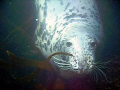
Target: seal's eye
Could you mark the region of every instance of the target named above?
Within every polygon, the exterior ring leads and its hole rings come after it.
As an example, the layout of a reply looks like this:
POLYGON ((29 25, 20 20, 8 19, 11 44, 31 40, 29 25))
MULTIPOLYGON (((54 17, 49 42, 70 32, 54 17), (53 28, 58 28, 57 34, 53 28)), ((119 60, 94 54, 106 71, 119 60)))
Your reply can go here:
POLYGON ((66 45, 68 47, 69 47, 73 44, 71 42, 67 42, 66 45))
POLYGON ((96 47, 97 45, 97 43, 96 42, 92 42, 91 45, 92 47, 96 47))

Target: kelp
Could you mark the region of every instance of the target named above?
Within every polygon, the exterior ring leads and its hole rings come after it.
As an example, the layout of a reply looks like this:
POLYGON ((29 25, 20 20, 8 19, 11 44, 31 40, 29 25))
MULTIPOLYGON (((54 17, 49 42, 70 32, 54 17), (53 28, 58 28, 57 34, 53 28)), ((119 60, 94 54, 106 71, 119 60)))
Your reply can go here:
POLYGON ((38 76, 39 73, 44 69, 51 72, 55 72, 54 71, 52 67, 49 62, 52 57, 56 55, 62 54, 71 56, 73 55, 68 53, 62 52, 58 52, 54 53, 51 55, 44 61, 33 60, 21 58, 17 57, 12 53, 9 51, 7 51, 9 59, 11 63, 5 61, 1 59, 0 60, 0 67, 7 69, 8 68, 12 68, 10 67, 15 68, 20 68, 24 66, 33 67, 37 67, 37 69, 28 75, 21 77, 17 78, 15 77, 11 74, 12 75, 14 79, 18 80, 22 80, 26 82, 29 82, 38 76))
POLYGON ((30 82, 37 77, 38 77, 39 73, 43 70, 39 68, 37 68, 37 69, 28 75, 21 77, 18 78, 14 77, 14 79, 19 80, 21 80, 28 83, 30 82))
POLYGON ((14 68, 23 68, 23 67, 12 63, 6 62, 4 59, 3 61, 0 57, 0 67, 6 69, 10 69, 11 67, 14 68))
POLYGON ((52 71, 53 69, 49 62, 52 57, 56 55, 62 54, 71 56, 73 55, 68 53, 62 52, 58 52, 54 53, 51 55, 44 61, 33 60, 21 58, 17 57, 13 54, 11 52, 7 51, 9 58, 9 60, 13 63, 24 66, 35 67, 42 68, 40 69, 45 69, 49 71, 52 71))

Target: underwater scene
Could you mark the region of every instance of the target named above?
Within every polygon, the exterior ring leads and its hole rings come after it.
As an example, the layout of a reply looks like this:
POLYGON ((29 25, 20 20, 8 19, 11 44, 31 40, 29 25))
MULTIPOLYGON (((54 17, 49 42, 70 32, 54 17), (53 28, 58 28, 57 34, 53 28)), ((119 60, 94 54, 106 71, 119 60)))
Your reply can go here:
MULTIPOLYGON (((94 1, 97 3, 98 9, 99 11, 103 29, 103 34, 102 39, 97 47, 96 46, 99 42, 96 43, 95 41, 91 43, 91 46, 95 48, 95 61, 86 62, 92 58, 91 52, 89 56, 85 56, 80 60, 84 60, 83 63, 80 63, 78 57, 80 57, 84 54, 80 54, 78 42, 81 40, 75 37, 71 39, 73 33, 72 29, 71 30, 65 38, 71 36, 67 40, 63 40, 59 39, 62 34, 66 33, 59 30, 53 33, 55 34, 47 34, 52 32, 52 28, 56 28, 53 30, 59 29, 58 26, 63 25, 65 30, 68 28, 69 22, 72 23, 86 20, 87 15, 83 15, 78 16, 74 13, 70 14, 77 6, 69 10, 69 17, 67 12, 66 17, 63 17, 66 21, 61 21, 62 18, 57 14, 59 18, 57 18, 57 23, 52 27, 51 23, 56 22, 53 14, 56 8, 56 6, 60 9, 64 7, 58 7, 59 4, 49 5, 49 2, 55 2, 60 1, 60 4, 64 6, 63 0, 1 0, 0 3, 0 89, 3 90, 11 89, 14 90, 120 90, 120 27, 119 23, 120 19, 120 0, 90 0, 91 2, 94 1), (55 7, 53 11, 49 12, 53 15, 52 19, 47 21, 48 14, 51 7, 55 7), (47 40, 47 44, 42 45, 41 42, 47 40), (76 18, 71 19, 71 16, 76 16, 76 18), (50 49, 50 45, 56 45, 50 49), (74 49, 69 48, 75 45, 74 49), (73 67, 77 62, 78 66, 73 67), (47 30, 47 24, 50 27, 47 30), (40 6, 36 4, 36 3, 40 3, 40 6), (79 21, 78 17, 82 17, 79 21), (59 40, 55 40, 56 36, 59 40), (53 43, 53 41, 56 41, 56 44, 53 43), (62 42, 67 42, 66 45, 62 42), (39 35, 43 35, 40 38, 39 35), (93 63, 90 66, 89 63, 93 63), (47 9, 48 11, 43 11, 47 9), (76 51, 71 52, 76 49, 76 51), (53 39, 50 35, 52 35, 53 39), (43 30, 45 31, 38 31, 43 30), (55 33, 57 32, 60 34, 55 33), (58 41, 62 43, 57 42, 58 41), (49 42, 48 40, 49 37, 49 42)), ((82 3, 83 0, 67 0, 72 2, 67 4, 66 8, 63 10, 66 11, 70 7, 71 3, 75 1, 79 1, 82 3)), ((83 11, 87 8, 81 7, 83 11)), ((69 27, 74 28, 74 25, 70 24, 72 25, 69 27)), ((92 32, 90 36, 95 36, 92 32)), ((85 42, 84 38, 81 39, 85 42)), ((82 38, 85 35, 81 35, 82 38)), ((60 13, 56 11, 55 13, 60 13)), ((89 50, 85 52, 88 53, 89 50)), ((87 2, 88 0, 84 0, 87 2)), ((76 11, 79 12, 79 10, 76 11)), ((80 49, 83 50, 85 49, 80 49)), ((92 53, 93 55, 93 50, 92 53)))

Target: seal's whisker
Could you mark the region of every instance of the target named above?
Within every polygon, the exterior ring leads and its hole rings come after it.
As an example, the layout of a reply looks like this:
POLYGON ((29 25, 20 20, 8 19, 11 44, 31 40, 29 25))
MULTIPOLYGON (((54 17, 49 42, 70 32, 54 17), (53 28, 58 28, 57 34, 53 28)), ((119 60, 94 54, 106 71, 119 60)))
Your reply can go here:
POLYGON ((93 64, 97 65, 101 65, 102 64, 103 65, 104 63, 104 65, 110 62, 111 60, 105 62, 99 61, 93 64))
POLYGON ((67 64, 63 63, 62 63, 54 61, 54 63, 56 63, 58 65, 63 65, 66 66, 71 64, 67 63, 69 64, 65 63, 67 64))
POLYGON ((70 68, 70 66, 58 66, 61 68, 70 68))
POLYGON ((99 61, 94 63, 95 65, 98 64, 99 64, 103 61, 99 61))
MULTIPOLYGON (((98 71, 98 67, 97 69, 95 65, 94 71, 96 71, 97 75, 99 75, 102 79, 103 77, 99 70, 98 71)), ((97 80, 98 80, 98 79, 97 78, 97 80)))
POLYGON ((105 77, 106 81, 108 81, 106 75, 100 68, 96 67, 103 75, 105 77))
POLYGON ((98 67, 100 70, 100 68, 104 68, 105 70, 105 68, 110 69, 105 65, 111 61, 112 60, 105 62, 101 62, 97 63, 99 62, 92 64, 96 66, 94 67, 98 67))
POLYGON ((56 61, 65 62, 63 63, 68 63, 68 62, 58 58, 54 57, 53 57, 56 61))
POLYGON ((58 63, 56 62, 54 63, 60 66, 70 66, 70 64, 58 63))
POLYGON ((100 65, 101 66, 96 66, 100 68, 105 68, 110 69, 108 67, 100 65))
POLYGON ((71 66, 59 66, 59 65, 57 66, 63 70, 70 70, 71 68, 71 66))
POLYGON ((68 65, 62 64, 58 64, 59 67, 71 67, 71 65, 69 63, 68 65))
POLYGON ((60 67, 72 67, 69 65, 57 65, 60 67))
POLYGON ((95 71, 94 75, 94 79, 97 83, 98 78, 98 74, 96 70, 94 68, 94 73, 95 71))
POLYGON ((70 70, 72 68, 67 68, 63 67, 65 68, 61 67, 62 70, 70 70))
POLYGON ((97 73, 98 73, 101 78, 103 78, 103 77, 99 70, 98 69, 97 67, 96 69, 95 69, 97 73))
MULTIPOLYGON (((94 82, 96 78, 95 77, 96 73, 93 74, 94 82)), ((94 72, 95 72, 95 71, 94 70, 94 72)))
POLYGON ((94 65, 106 65, 102 62, 96 62, 98 63, 94 63, 94 65))
POLYGON ((90 73, 90 74, 94 80, 95 81, 95 71, 93 71, 94 73, 90 73))
POLYGON ((55 63, 61 63, 65 64, 69 64, 71 63, 65 62, 54 60, 55 63))

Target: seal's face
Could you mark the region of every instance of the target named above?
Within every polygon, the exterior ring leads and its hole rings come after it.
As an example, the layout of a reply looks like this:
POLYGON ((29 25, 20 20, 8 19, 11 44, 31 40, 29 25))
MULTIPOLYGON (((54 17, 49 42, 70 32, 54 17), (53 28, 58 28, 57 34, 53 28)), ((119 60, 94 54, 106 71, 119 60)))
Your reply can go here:
POLYGON ((93 69, 94 64, 95 60, 95 52, 97 47, 100 42, 100 40, 98 32, 95 31, 94 28, 88 27, 90 26, 78 25, 75 23, 72 27, 72 24, 65 28, 64 32, 58 41, 60 41, 59 45, 58 43, 57 45, 58 50, 55 52, 65 52, 69 53, 73 55, 73 57, 69 56, 62 55, 56 56, 54 58, 55 60, 54 61, 57 65, 59 67, 62 69, 67 70, 65 69, 69 70, 74 71, 81 75, 84 75, 90 73, 93 69))
POLYGON ((73 57, 69 58, 69 59, 71 66, 71 70, 73 70, 79 73, 80 75, 89 73, 92 69, 95 59, 95 51, 97 42, 96 42, 94 38, 87 35, 84 37, 82 36, 81 38, 80 35, 78 39, 78 37, 74 37, 69 41, 66 43, 66 48, 65 52, 66 51, 73 54, 73 57))
POLYGON ((84 34, 74 36, 70 36, 68 40, 64 40, 66 39, 62 40, 64 41, 64 46, 62 43, 62 49, 59 51, 64 52, 70 53, 74 56, 73 57, 62 55, 59 57, 55 57, 58 58, 59 58, 59 61, 58 59, 56 64, 60 67, 60 68, 74 71, 78 73, 79 75, 83 75, 87 74, 91 72, 94 65, 95 57, 95 51, 98 44, 98 42, 95 37, 89 34, 83 33, 84 34))

